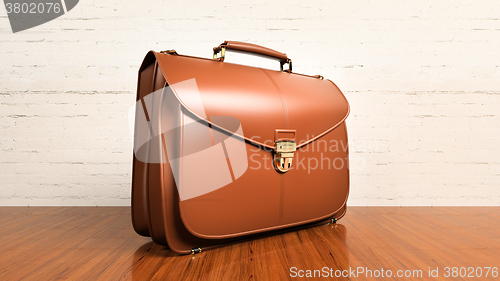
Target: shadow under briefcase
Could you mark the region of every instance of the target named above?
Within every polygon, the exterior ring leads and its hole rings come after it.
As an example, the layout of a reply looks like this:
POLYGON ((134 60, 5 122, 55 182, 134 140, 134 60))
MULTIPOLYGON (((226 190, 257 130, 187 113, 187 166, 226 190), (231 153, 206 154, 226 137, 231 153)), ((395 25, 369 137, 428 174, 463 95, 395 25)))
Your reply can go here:
POLYGON ((336 221, 345 215, 349 187, 348 150, 345 120, 349 112, 348 102, 335 84, 321 76, 310 76, 292 72, 292 63, 286 54, 253 44, 231 41, 226 41, 214 49, 213 59, 181 55, 173 50, 158 53, 152 51, 147 54, 140 68, 136 103, 132 189, 132 218, 134 229, 138 234, 151 237, 157 244, 166 245, 178 254, 198 253, 203 250, 263 235, 336 221), (224 62, 226 49, 279 60, 281 71, 271 70, 224 62))

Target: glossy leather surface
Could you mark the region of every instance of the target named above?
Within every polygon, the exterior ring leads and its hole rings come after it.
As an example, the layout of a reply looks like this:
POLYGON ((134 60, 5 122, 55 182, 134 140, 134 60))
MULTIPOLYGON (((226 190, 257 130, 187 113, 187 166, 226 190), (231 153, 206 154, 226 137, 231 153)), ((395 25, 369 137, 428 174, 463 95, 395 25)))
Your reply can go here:
MULTIPOLYGON (((151 235, 156 243, 168 246, 177 253, 189 253, 191 248, 200 246, 204 249, 245 239, 258 234, 325 222, 330 218, 340 218, 345 214, 349 185, 347 135, 344 121, 349 111, 348 103, 338 88, 330 81, 308 76, 226 63, 215 60, 149 52, 140 69, 138 92, 138 100, 142 99, 146 92, 160 88, 164 85, 173 85, 173 95, 163 94, 159 101, 153 101, 152 107, 161 108, 161 117, 153 115, 148 118, 159 118, 158 126, 180 126, 185 114, 192 114, 205 120, 210 130, 233 131, 229 128, 213 122, 210 116, 232 116, 239 120, 243 129, 242 141, 249 157, 249 167, 242 176, 227 185, 212 192, 187 200, 180 200, 178 190, 169 162, 158 164, 146 164, 134 158, 132 197, 132 212, 134 228, 141 235, 151 235), (294 136, 299 148, 295 154, 294 167, 286 173, 278 173, 272 166, 274 143, 277 137, 287 139, 286 131, 294 131, 294 136), (188 92, 175 92, 175 84, 194 78, 202 99, 205 112, 199 112, 188 92), (321 169, 310 169, 314 163, 307 163, 308 159, 316 159, 326 165, 321 169), (149 79, 152 86, 147 87, 144 81, 149 79), (250 165, 262 167, 254 170, 250 165), (150 70, 157 67, 155 74, 150 70)), ((164 157, 168 158, 174 147, 181 145, 183 129, 171 134, 166 134, 158 141, 151 141, 151 146, 163 146, 164 157)))
MULTIPOLYGON (((207 116, 232 116, 238 119, 241 123, 245 133, 244 138, 256 144, 274 149, 274 129, 295 129, 297 133, 297 138, 302 140, 298 147, 306 144, 333 129, 344 121, 349 112, 349 106, 344 96, 336 86, 330 81, 284 72, 270 70, 211 60, 206 60, 189 57, 155 53, 161 69, 170 85, 194 78, 199 89, 207 116)), ((194 99, 189 96, 190 92, 176 93, 180 102, 191 112, 201 118, 204 114, 200 112, 190 102, 194 99)))
MULTIPOLYGON (((149 229, 149 213, 147 188, 148 172, 148 164, 140 161, 134 155, 133 160, 131 205, 132 219, 132 223, 135 231, 139 234, 145 236, 150 236, 149 229)), ((153 84, 152 79, 156 70, 154 63, 149 62, 144 64, 139 73, 138 86, 137 101, 141 101, 145 96, 153 92, 153 84)), ((149 150, 148 144, 146 144, 143 149, 149 150)))

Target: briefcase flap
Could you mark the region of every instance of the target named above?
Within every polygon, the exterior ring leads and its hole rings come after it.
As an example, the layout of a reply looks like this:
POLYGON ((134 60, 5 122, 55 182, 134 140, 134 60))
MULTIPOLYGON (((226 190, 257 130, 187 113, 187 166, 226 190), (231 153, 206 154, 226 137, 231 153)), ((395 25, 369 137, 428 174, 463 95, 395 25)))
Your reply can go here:
MULTIPOLYGON (((149 52, 141 68, 156 62, 169 87, 164 92, 165 98, 161 105, 172 110, 162 110, 164 124, 175 118, 183 128, 177 139, 174 134, 166 134, 164 142, 172 172, 165 172, 164 185, 173 184, 168 174, 173 174, 179 197, 178 206, 183 225, 193 235, 206 239, 216 239, 229 238, 308 223, 344 215, 348 192, 348 185, 347 154, 347 139, 344 123, 349 111, 349 106, 344 96, 333 82, 316 77, 252 67, 207 59, 179 55, 175 53, 168 54, 149 52), (272 167, 273 157, 294 157, 299 163, 299 157, 311 156, 320 159, 330 155, 340 160, 341 168, 305 170, 298 165, 285 173, 280 170, 263 168, 268 164, 272 167), (326 143, 342 142, 345 148, 335 152, 330 149, 324 153, 310 148, 309 144, 319 138, 326 143), (278 146, 280 133, 292 132, 293 141, 278 146)), ((170 129, 163 131, 178 132, 170 129)))
POLYGON ((349 106, 347 100, 335 84, 329 80, 324 80, 318 76, 311 76, 265 69, 207 59, 179 55, 150 52, 144 61, 154 59, 154 55, 167 82, 174 92, 179 101, 188 111, 216 127, 230 131, 238 135, 233 129, 227 128, 213 120, 212 116, 230 116, 239 120, 244 133, 241 137, 255 144, 269 148, 274 150, 276 129, 290 129, 295 130, 295 138, 298 149, 332 130, 346 119, 349 112, 349 106), (198 91, 175 91, 176 84, 193 79, 196 84, 198 91), (200 96, 202 103, 200 107, 200 96))

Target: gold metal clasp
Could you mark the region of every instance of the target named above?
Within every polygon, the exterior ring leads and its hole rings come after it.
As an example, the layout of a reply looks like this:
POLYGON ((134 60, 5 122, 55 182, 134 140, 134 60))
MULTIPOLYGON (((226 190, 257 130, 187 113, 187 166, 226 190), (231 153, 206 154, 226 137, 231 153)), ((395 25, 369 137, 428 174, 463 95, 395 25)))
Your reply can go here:
POLYGON ((220 58, 217 57, 217 53, 219 52, 218 50, 214 49, 213 55, 213 59, 218 59, 221 61, 224 61, 225 57, 225 52, 226 48, 225 47, 221 47, 220 50, 221 55, 220 58))
POLYGON ((279 141, 275 143, 276 147, 276 154, 274 160, 274 164, 277 170, 281 172, 286 172, 291 168, 295 150, 296 152, 296 145, 295 141, 279 141))
POLYGON ((193 255, 199 253, 203 252, 201 251, 203 250, 199 247, 195 247, 197 248, 192 248, 191 250, 191 254, 193 255))
POLYGON ((280 61, 280 71, 284 71, 284 65, 284 64, 288 64, 289 68, 288 70, 285 70, 285 72, 287 72, 291 73, 292 71, 292 63, 291 59, 286 59, 288 60, 284 60, 280 61))
POLYGON ((160 51, 160 53, 167 54, 178 55, 178 53, 173 49, 169 50, 160 51))

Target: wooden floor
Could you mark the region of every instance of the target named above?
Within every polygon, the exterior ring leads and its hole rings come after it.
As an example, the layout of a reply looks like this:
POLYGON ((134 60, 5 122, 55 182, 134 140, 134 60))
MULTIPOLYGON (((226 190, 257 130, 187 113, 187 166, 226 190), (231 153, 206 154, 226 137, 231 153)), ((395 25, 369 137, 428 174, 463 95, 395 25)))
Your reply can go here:
POLYGON ((500 268, 500 207, 350 207, 345 217, 337 223, 269 237, 202 252, 196 255, 179 256, 166 248, 156 245, 148 238, 138 236, 132 230, 129 207, 0 207, 0 280, 283 280, 309 273, 319 278, 322 274, 331 276, 340 275, 349 276, 338 280, 365 280, 372 276, 392 274, 393 278, 380 278, 386 280, 500 280, 500 276, 494 279, 495 268, 500 268), (438 274, 439 278, 429 278, 429 269, 438 274), (397 274, 414 277, 394 278, 397 274), (483 278, 471 278, 481 273, 483 278), (490 267, 488 279, 484 277, 490 267), (459 278, 445 278, 453 275, 459 278))

